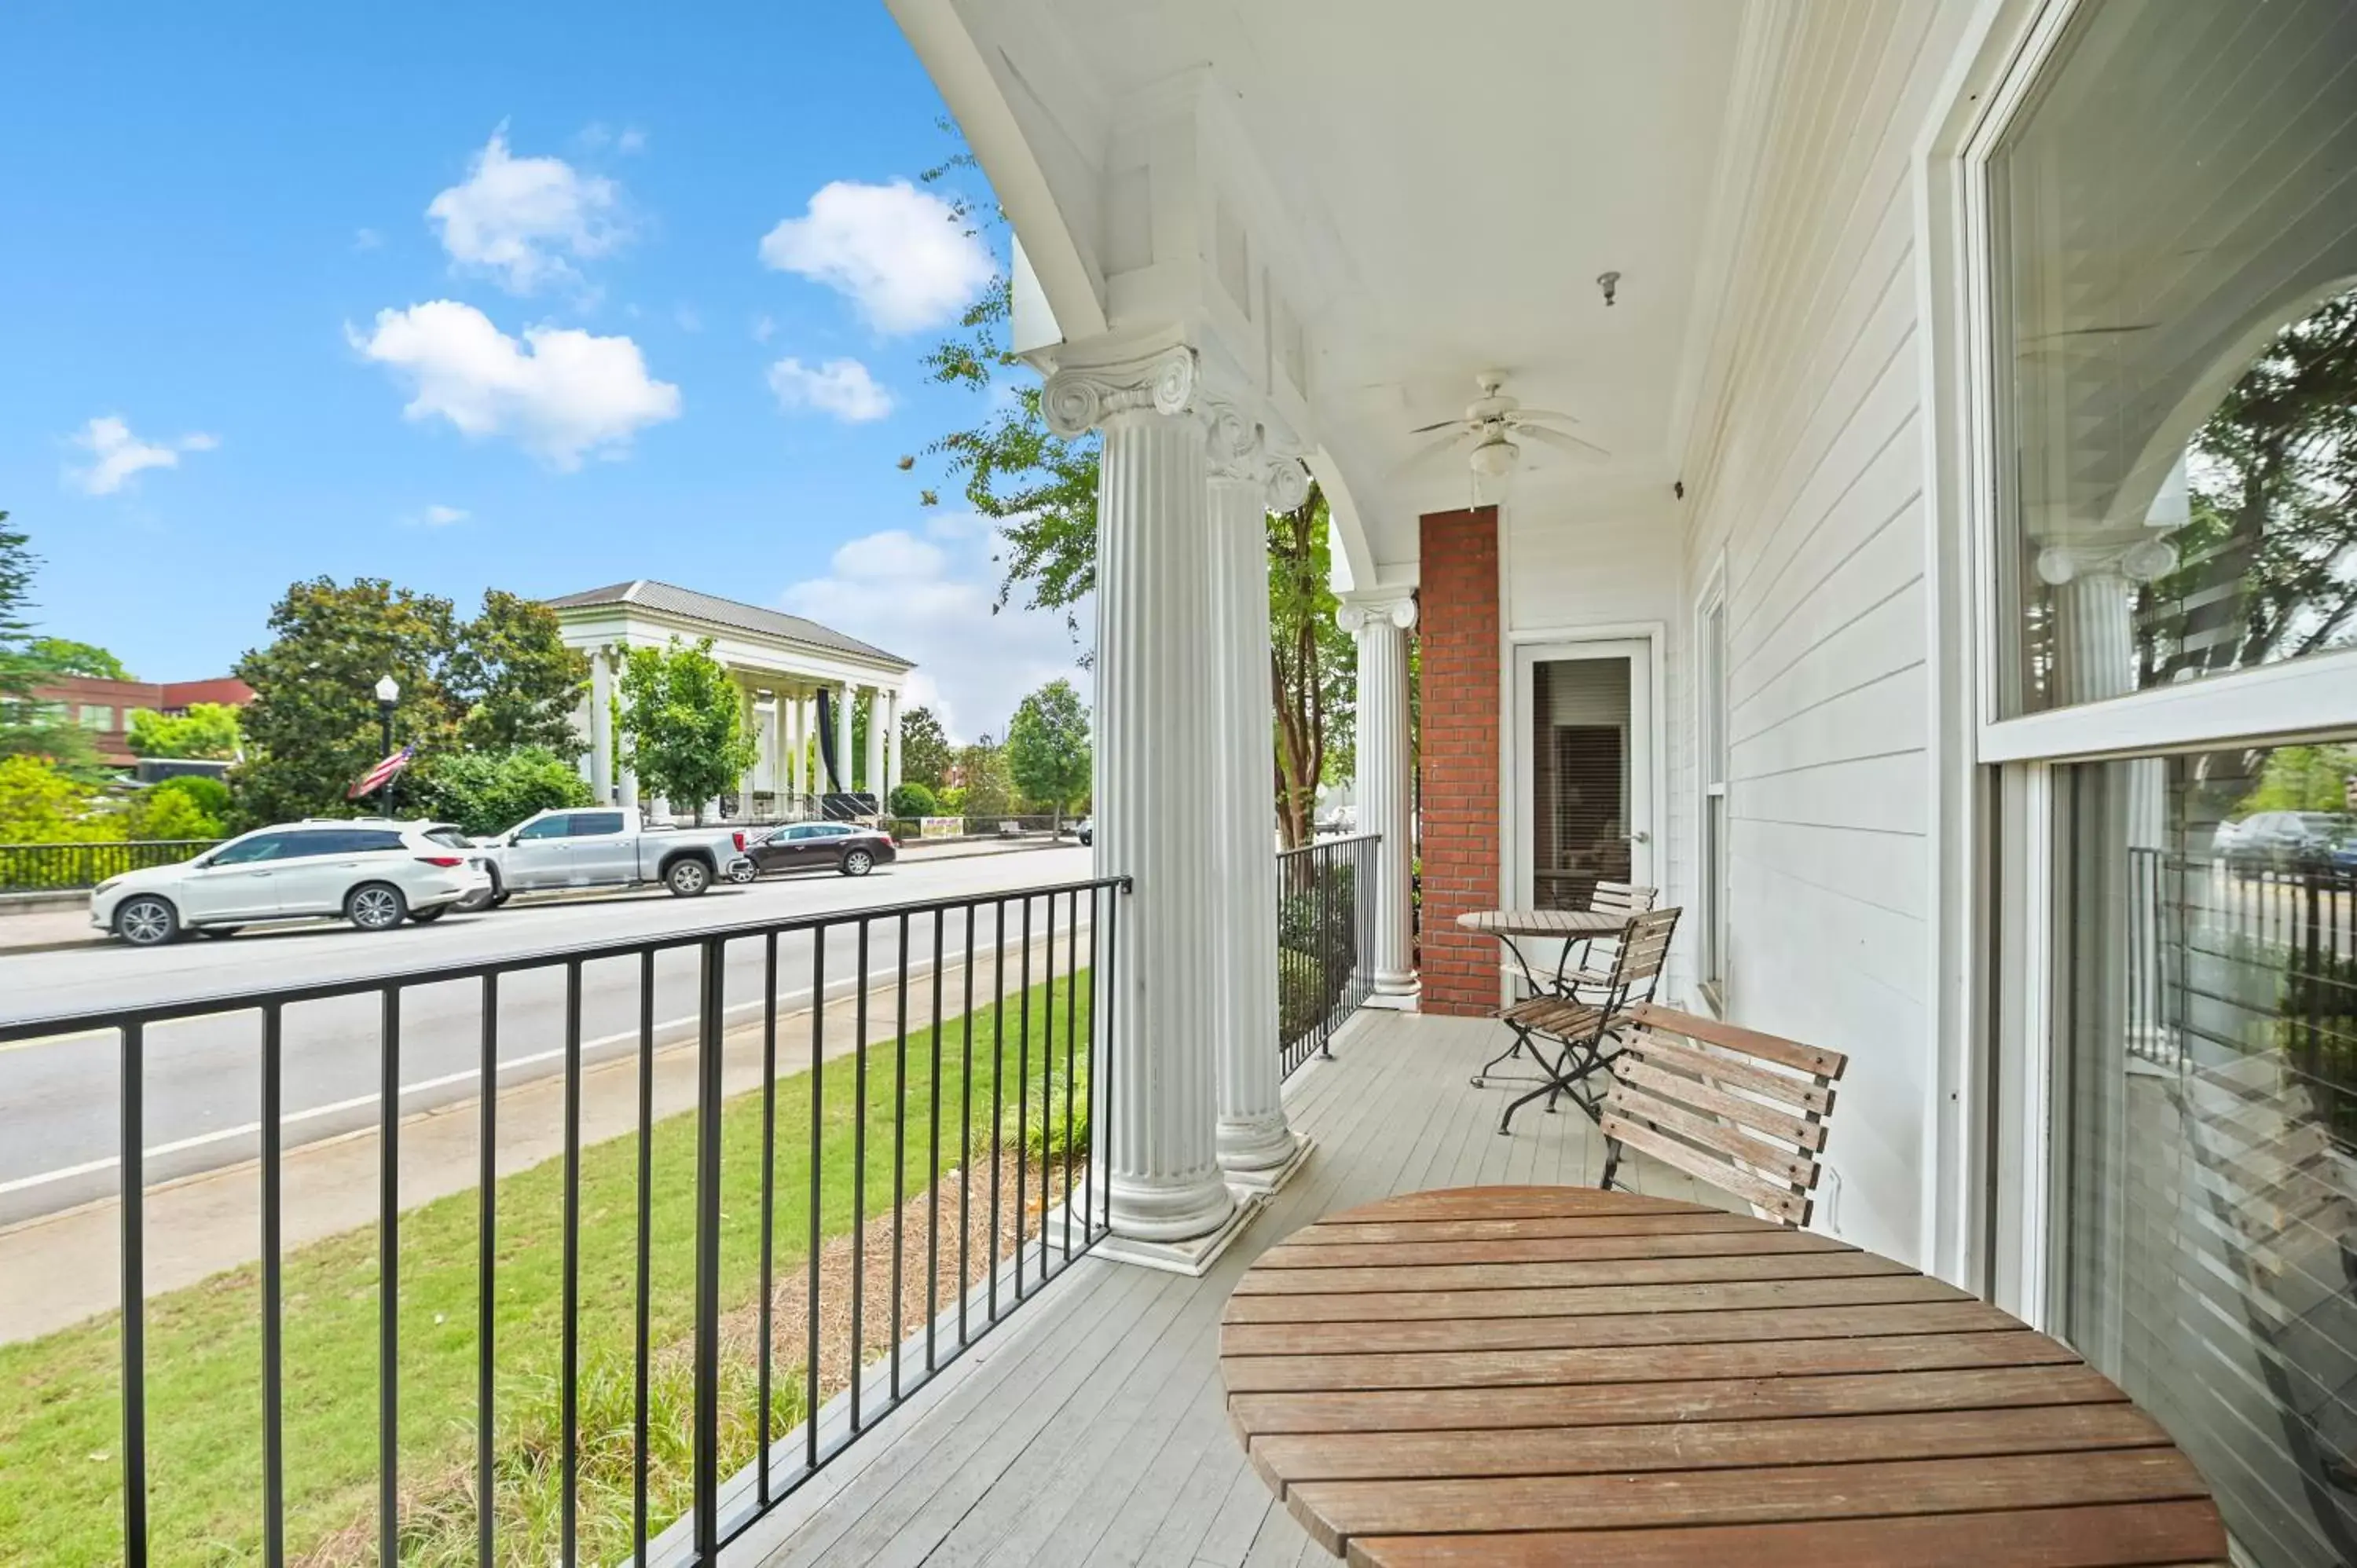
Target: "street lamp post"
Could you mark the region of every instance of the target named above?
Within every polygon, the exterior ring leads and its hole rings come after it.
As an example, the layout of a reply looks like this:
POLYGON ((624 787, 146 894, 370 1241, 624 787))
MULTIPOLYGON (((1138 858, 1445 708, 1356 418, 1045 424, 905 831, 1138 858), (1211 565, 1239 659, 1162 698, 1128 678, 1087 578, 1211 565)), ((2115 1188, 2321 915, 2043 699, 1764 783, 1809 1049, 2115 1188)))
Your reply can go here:
MULTIPOLYGON (((400 691, 399 682, 388 672, 379 680, 374 688, 380 712, 383 756, 390 757, 393 748, 393 717, 400 691)), ((380 793, 382 815, 388 820, 393 816, 393 795, 398 777, 397 773, 386 780, 380 793)))

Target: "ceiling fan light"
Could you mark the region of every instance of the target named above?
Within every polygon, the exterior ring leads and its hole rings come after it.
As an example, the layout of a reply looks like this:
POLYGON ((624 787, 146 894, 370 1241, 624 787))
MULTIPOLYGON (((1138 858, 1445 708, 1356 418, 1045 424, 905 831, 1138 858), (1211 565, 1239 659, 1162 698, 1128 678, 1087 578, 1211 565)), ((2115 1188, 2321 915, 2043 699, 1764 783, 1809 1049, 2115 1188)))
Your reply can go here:
POLYGON ((1474 471, 1486 477, 1501 477, 1511 472, 1518 466, 1521 449, 1512 441, 1500 438, 1479 445, 1470 454, 1470 464, 1474 471))

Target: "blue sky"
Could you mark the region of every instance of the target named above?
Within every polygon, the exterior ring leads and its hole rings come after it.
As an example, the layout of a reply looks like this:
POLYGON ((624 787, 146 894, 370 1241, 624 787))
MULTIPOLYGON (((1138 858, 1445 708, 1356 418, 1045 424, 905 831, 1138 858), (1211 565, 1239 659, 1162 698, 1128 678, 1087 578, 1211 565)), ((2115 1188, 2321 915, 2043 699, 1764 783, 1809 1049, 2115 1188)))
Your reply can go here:
POLYGON ((264 639, 268 606, 296 577, 380 575, 472 606, 486 585, 545 596, 642 575, 812 615, 917 660, 954 734, 998 731, 1020 693, 1058 673, 1080 679, 1060 617, 990 615, 989 537, 968 516, 925 512, 894 459, 979 413, 974 398, 923 385, 917 360, 994 264, 906 183, 948 151, 938 98, 880 5, 664 9, 639 6, 191 8, 150 3, 131 9, 17 4, 0 16, 11 90, 0 97, 0 206, 9 238, 0 248, 0 503, 35 539, 42 629, 108 646, 146 679, 210 676, 264 639))

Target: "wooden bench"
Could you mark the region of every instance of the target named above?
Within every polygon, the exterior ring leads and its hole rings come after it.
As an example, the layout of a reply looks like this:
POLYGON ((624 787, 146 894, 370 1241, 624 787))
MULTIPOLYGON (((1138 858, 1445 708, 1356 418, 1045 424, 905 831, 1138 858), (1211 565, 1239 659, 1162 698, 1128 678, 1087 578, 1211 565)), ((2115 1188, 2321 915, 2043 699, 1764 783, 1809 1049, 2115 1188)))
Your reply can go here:
POLYGON ((1601 1187, 1609 1188, 1624 1149, 1637 1151, 1751 1204, 1763 1216, 1797 1229, 1809 1220, 1837 1082, 1846 1067, 1845 1055, 1648 1003, 1631 1007, 1619 1049, 1608 1059, 1611 1081, 1602 1101, 1599 1126, 1608 1142, 1601 1187))

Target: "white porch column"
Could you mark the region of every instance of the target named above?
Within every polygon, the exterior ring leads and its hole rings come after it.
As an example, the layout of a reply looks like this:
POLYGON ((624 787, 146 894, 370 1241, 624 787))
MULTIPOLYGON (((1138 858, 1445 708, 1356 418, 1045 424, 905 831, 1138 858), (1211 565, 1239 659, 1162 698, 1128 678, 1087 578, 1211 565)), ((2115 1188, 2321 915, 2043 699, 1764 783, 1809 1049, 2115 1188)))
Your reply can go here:
POLYGON ((787 741, 788 790, 793 796, 799 798, 809 793, 808 746, 813 733, 811 716, 811 698, 807 693, 797 692, 789 699, 787 741))
POLYGON ((588 762, 587 776, 595 801, 602 806, 613 800, 613 728, 612 718, 613 671, 610 653, 601 647, 591 653, 587 736, 588 762))
POLYGON ((1338 624, 1356 637, 1358 658, 1356 781, 1361 831, 1377 833, 1372 992, 1366 1005, 1415 1011, 1421 987, 1413 962, 1410 887, 1413 834, 1406 633, 1415 622, 1416 607, 1412 589, 1395 588, 1350 594, 1338 613, 1338 624))
POLYGON ((771 797, 773 811, 782 811, 786 789, 785 718, 786 698, 783 693, 773 689, 763 722, 763 784, 771 797))
POLYGON ((1254 1190, 1273 1190, 1299 1165, 1307 1144, 1290 1130, 1282 1103, 1277 1056, 1278 999, 1275 864, 1271 758, 1274 717, 1271 690, 1266 512, 1298 506, 1308 491, 1308 475, 1297 459, 1268 460, 1261 427, 1230 408, 1217 406, 1209 424, 1211 584, 1209 650, 1212 666, 1214 789, 1220 833, 1218 879, 1224 903, 1216 929, 1217 1160, 1231 1182, 1254 1190))
POLYGON ((1111 362, 1065 365, 1048 380, 1042 402, 1049 426, 1067 437, 1101 425, 1103 444, 1099 481, 1094 863, 1098 875, 1135 878, 1117 924, 1122 943, 1106 1034, 1109 1135, 1106 1165, 1113 1230, 1100 1254, 1199 1273, 1234 1233, 1241 1211, 1222 1177, 1215 1149, 1218 926, 1233 912, 1218 882, 1222 822, 1214 792, 1214 703, 1200 672, 1211 579, 1204 426, 1193 412, 1198 370, 1193 349, 1177 342, 1111 362))
POLYGON ((835 750, 840 777, 837 782, 841 790, 847 792, 855 788, 855 771, 853 762, 853 749, 855 735, 853 705, 855 690, 847 682, 838 688, 835 695, 837 740, 835 750))
POLYGON ((737 814, 740 820, 751 816, 754 796, 759 786, 763 770, 763 758, 760 744, 763 738, 758 719, 757 694, 749 682, 740 682, 740 732, 753 737, 758 745, 756 754, 740 777, 737 792, 738 804, 737 814))
POLYGON ((879 692, 877 699, 881 706, 886 741, 882 794, 887 800, 900 781, 900 749, 899 729, 899 693, 890 691, 879 692))
POLYGON ((880 808, 885 791, 885 729, 888 698, 882 688, 870 688, 870 710, 866 738, 864 785, 866 790, 877 797, 880 808))

